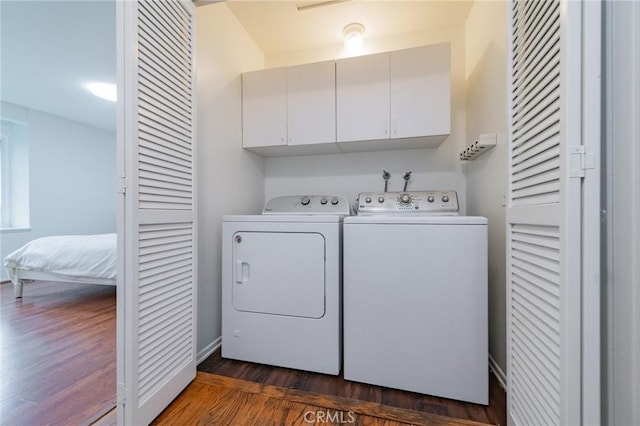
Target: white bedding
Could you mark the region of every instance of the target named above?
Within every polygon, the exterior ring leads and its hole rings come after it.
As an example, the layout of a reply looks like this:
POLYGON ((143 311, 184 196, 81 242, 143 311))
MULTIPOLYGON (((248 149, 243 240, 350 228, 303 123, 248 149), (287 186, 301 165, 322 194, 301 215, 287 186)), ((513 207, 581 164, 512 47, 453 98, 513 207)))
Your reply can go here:
POLYGON ((116 234, 102 234, 98 235, 81 235, 44 237, 29 242, 19 249, 11 253, 4 258, 4 265, 7 269, 12 280, 17 270, 39 271, 44 272, 63 278, 101 278, 115 280, 116 276, 116 261, 117 255, 116 234))

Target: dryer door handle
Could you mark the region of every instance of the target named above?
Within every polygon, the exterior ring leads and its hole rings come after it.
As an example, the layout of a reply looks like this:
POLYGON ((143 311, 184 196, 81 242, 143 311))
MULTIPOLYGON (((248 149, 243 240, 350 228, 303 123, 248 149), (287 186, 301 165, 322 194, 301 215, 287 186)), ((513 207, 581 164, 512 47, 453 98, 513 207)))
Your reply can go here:
POLYGON ((248 262, 240 260, 236 260, 235 271, 235 283, 242 284, 248 280, 249 276, 249 266, 248 262))

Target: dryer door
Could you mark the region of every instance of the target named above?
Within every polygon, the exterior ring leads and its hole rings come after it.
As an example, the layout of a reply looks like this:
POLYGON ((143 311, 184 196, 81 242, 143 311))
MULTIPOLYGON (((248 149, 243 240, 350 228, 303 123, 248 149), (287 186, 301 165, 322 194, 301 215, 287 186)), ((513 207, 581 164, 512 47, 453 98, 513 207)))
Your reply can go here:
POLYGON ((280 232, 238 232, 233 235, 233 264, 232 301, 234 309, 240 311, 289 316, 312 318, 322 318, 325 312, 325 240, 322 234, 314 233, 280 232))

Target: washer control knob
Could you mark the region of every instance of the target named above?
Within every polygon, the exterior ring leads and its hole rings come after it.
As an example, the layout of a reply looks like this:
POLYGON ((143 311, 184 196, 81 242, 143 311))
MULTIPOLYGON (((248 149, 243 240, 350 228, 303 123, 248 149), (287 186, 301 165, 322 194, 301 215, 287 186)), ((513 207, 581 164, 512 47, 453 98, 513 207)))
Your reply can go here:
POLYGON ((378 202, 381 203, 385 202, 384 201, 384 196, 383 198, 382 196, 378 198, 378 202))
POLYGON ((371 197, 366 197, 365 202, 367 203, 371 203, 372 200, 371 197))
POLYGON ((412 199, 410 195, 406 193, 404 193, 400 195, 399 200, 400 203, 406 205, 411 203, 412 199))
POLYGON ((306 206, 307 205, 310 203, 310 198, 307 196, 303 196, 301 199, 301 204, 306 206))
POLYGON ((322 199, 321 197, 320 203, 323 205, 327 204, 328 200, 324 197, 322 199))
POLYGON ((433 200, 435 200, 433 196, 429 195, 431 196, 428 196, 427 201, 431 203, 435 201, 433 200))
POLYGON ((446 195, 445 194, 442 198, 442 201, 446 203, 447 202, 449 201, 449 197, 446 195))
POLYGON ((339 199, 334 197, 333 199, 332 197, 331 204, 333 205, 337 205, 339 203, 339 199))

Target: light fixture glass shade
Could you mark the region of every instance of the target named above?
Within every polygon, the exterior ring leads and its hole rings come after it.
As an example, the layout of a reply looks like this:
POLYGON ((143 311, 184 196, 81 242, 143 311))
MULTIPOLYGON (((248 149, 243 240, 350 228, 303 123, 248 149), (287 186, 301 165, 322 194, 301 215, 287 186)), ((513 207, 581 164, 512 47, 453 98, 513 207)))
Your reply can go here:
POLYGON ((90 83, 87 83, 85 87, 94 95, 106 100, 113 102, 117 102, 117 88, 115 84, 98 82, 94 82, 90 83))
POLYGON ((352 23, 344 27, 343 33, 345 49, 350 52, 356 52, 360 51, 364 43, 364 33, 365 29, 363 25, 358 23, 352 23))

